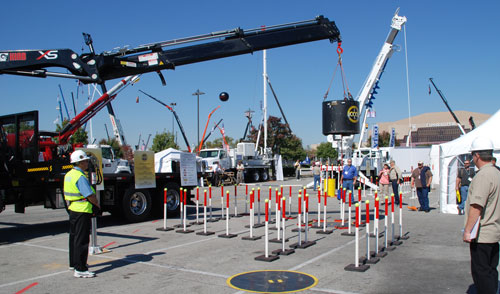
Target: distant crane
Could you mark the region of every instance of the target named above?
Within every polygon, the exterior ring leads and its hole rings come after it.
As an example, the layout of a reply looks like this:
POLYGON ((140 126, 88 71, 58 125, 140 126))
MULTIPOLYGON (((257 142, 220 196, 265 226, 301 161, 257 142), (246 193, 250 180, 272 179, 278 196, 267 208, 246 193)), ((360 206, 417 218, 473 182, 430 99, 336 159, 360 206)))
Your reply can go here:
POLYGON ((430 81, 436 90, 442 100, 452 116, 457 124, 462 133, 463 134, 465 135, 466 134, 461 124, 456 116, 449 106, 447 101, 442 92, 438 89, 433 80, 433 78, 429 78, 430 81))

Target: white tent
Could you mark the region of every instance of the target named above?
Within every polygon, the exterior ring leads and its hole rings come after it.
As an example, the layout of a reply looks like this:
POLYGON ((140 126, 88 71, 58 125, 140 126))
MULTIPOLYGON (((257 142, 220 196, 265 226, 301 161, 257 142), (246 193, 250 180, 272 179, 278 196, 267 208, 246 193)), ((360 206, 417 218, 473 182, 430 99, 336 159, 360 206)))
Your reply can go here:
POLYGON ((473 140, 478 137, 488 137, 494 143, 495 153, 500 152, 500 135, 499 131, 500 123, 500 109, 488 120, 472 131, 452 141, 439 145, 439 149, 440 193, 440 211, 444 213, 450 213, 457 214, 456 196, 455 187, 458 162, 457 156, 464 154, 469 154, 470 147, 473 140))

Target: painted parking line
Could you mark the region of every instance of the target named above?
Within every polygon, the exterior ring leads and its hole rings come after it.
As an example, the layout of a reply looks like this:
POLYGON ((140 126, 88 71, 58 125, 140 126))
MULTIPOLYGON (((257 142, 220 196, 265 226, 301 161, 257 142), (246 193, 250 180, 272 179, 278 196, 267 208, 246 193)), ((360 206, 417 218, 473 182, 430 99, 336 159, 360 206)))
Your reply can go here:
POLYGON ((319 255, 314 258, 310 259, 307 261, 291 268, 288 270, 295 271, 305 266, 323 258, 346 247, 354 243, 355 241, 355 239, 343 245, 339 246, 341 247, 336 247, 324 253, 319 255))
POLYGON ((21 290, 17 292, 16 293, 16 294, 20 294, 25 292, 31 288, 39 284, 37 283, 39 282, 34 282, 36 283, 33 283, 29 285, 21 290))
POLYGON ((1 284, 0 287, 1 288, 7 287, 22 283, 30 282, 32 281, 41 279, 58 275, 66 273, 67 275, 68 271, 69 270, 65 270, 63 271, 62 271, 45 275, 38 276, 31 278, 26 279, 12 282, 4 284, 1 284))
MULTIPOLYGON (((162 252, 173 249, 181 247, 183 247, 195 244, 209 241, 214 239, 218 239, 217 235, 213 237, 208 238, 204 239, 201 239, 196 241, 185 243, 173 246, 164 248, 156 249, 152 251, 144 253, 147 255, 158 252, 162 252)), ((244 230, 235 233, 233 233, 238 235, 244 233, 249 232, 249 230, 244 230)))
POLYGON ((116 242, 115 241, 111 242, 101 247, 104 248, 105 248, 114 244, 116 244, 116 242))
POLYGON ((67 252, 70 250, 66 249, 62 249, 53 247, 39 245, 28 243, 15 243, 17 244, 27 246, 33 247, 46 249, 51 250, 59 251, 63 252, 67 252))
POLYGON ((160 264, 150 262, 146 262, 142 261, 132 258, 124 258, 109 256, 101 256, 105 259, 112 260, 124 261, 133 264, 139 264, 156 267, 166 269, 184 272, 192 273, 225 279, 229 278, 229 276, 215 273, 198 270, 185 268, 177 266, 172 265, 160 264))

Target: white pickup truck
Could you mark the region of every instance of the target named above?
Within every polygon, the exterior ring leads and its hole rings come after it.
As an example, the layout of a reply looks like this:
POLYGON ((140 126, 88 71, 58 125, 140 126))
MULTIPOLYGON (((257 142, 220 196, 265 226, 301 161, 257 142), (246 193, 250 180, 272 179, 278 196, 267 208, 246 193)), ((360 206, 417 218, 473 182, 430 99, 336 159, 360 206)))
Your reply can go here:
POLYGON ((206 166, 205 173, 210 180, 213 176, 214 170, 214 163, 219 162, 221 169, 225 172, 233 172, 236 176, 236 167, 239 161, 241 160, 245 167, 244 175, 245 181, 250 182, 265 181, 269 180, 269 170, 271 167, 272 159, 261 155, 256 152, 254 143, 244 142, 237 144, 237 149, 229 149, 229 153, 226 149, 218 148, 202 149, 199 156, 202 157, 205 162, 204 166, 206 166))

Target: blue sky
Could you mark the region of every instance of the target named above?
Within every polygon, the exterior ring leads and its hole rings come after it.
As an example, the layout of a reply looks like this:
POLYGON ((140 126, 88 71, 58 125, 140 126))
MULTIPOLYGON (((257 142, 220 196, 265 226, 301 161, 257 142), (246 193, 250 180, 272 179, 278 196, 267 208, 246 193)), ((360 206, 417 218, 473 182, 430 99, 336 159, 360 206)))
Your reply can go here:
MULTIPOLYGON (((500 0, 462 1, 392 1, 222 1, 206 1, 47 1, 6 1, 2 6, 0 50, 69 48, 78 53, 89 52, 83 41, 82 31, 92 34, 96 51, 100 52, 127 45, 134 47, 142 44, 236 28, 248 29, 311 19, 321 14, 336 22, 343 40, 343 62, 348 84, 353 95, 357 95, 390 29, 390 22, 395 9, 400 6, 400 14, 407 17, 406 31, 412 115, 447 110, 436 93, 428 95, 428 78, 432 77, 446 96, 452 109, 494 114, 500 107, 500 96, 497 86, 500 80, 499 20, 500 0)), ((212 117, 210 128, 223 117, 227 135, 237 139, 242 136, 247 122, 243 112, 250 108, 255 111, 254 123, 261 120, 260 103, 262 96, 262 52, 178 67, 175 71, 163 71, 168 86, 162 86, 157 74, 143 74, 139 83, 121 92, 112 104, 121 122, 129 145, 136 145, 140 134, 144 138, 157 132, 172 129, 172 115, 168 110, 139 93, 140 89, 168 103, 177 102, 176 109, 191 143, 196 142, 196 96, 190 95, 199 89, 207 94, 200 97, 200 133, 202 133, 209 111, 220 105, 212 117), (230 94, 230 101, 222 103, 217 97, 222 90, 230 94), (140 103, 136 103, 136 96, 140 96, 140 103)), ((325 40, 310 43, 267 50, 268 74, 294 133, 303 140, 304 146, 327 141, 321 130, 321 104, 337 63, 336 45, 325 40)), ((60 115, 56 109, 60 83, 70 108, 72 91, 76 97, 76 81, 59 78, 40 79, 16 76, 0 75, 0 88, 2 92, 0 115, 33 110, 40 110, 40 129, 55 130, 54 120, 60 115)), ((399 120, 408 117, 404 36, 402 31, 393 42, 401 46, 401 51, 394 53, 380 82, 380 90, 373 104, 378 116, 369 123, 399 120)), ((104 108, 93 120, 94 136, 100 139, 106 136, 104 124, 111 130, 108 113, 104 108)), ((341 77, 337 73, 328 100, 342 99, 341 77)), ((80 90, 77 108, 82 110, 89 94, 86 87, 80 90)), ((269 115, 281 116, 269 90, 269 115)), ((179 132, 179 146, 185 147, 179 132)), ((214 134, 211 139, 219 138, 221 134, 214 134)), ((111 81, 106 84, 110 87, 117 81, 111 81)))

